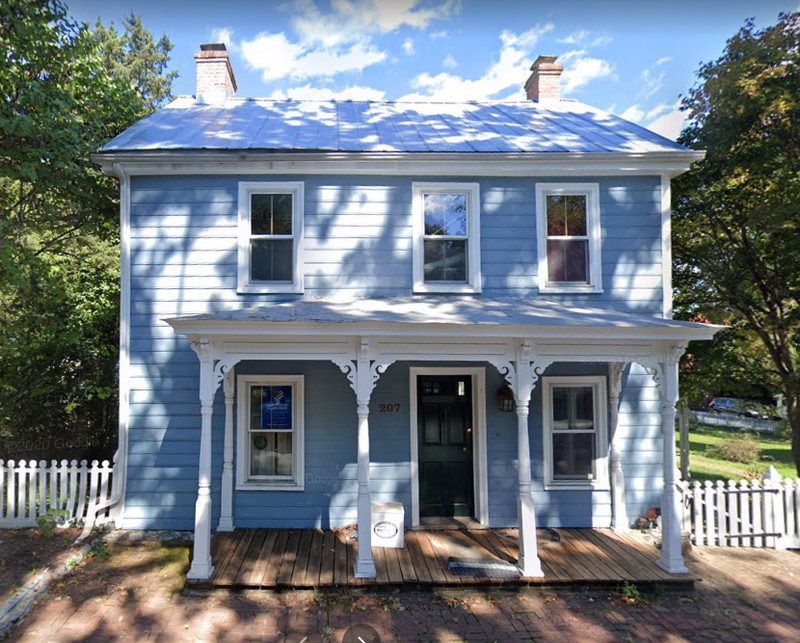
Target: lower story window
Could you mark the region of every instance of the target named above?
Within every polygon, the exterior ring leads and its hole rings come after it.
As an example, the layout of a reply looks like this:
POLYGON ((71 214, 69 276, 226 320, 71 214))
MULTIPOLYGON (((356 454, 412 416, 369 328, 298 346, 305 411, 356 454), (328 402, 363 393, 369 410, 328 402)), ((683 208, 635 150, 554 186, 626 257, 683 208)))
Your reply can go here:
POLYGON ((251 489, 303 489, 303 377, 298 375, 240 375, 238 379, 238 402, 237 487, 251 489))
POLYGON ((551 488, 608 488, 607 449, 607 410, 605 379, 601 376, 586 376, 582 377, 543 377, 543 415, 545 470, 545 484, 551 488))

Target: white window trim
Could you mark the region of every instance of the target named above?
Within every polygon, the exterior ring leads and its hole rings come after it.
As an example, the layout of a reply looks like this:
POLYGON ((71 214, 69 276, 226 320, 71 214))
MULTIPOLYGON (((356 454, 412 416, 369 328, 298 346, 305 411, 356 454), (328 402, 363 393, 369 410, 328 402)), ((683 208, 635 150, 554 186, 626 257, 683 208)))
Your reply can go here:
POLYGON ((240 182, 238 189, 238 293, 302 293, 304 288, 303 268, 304 264, 303 257, 304 182, 240 182), (254 282, 250 280, 250 231, 250 195, 259 193, 292 194, 292 215, 293 251, 292 282, 254 282))
POLYGON ((418 293, 481 293, 480 245, 480 196, 478 183, 441 182, 412 182, 413 282, 413 292, 418 293), (467 263, 468 273, 466 283, 424 282, 424 201, 423 197, 425 193, 467 194, 467 263))
POLYGON ((538 265, 538 288, 540 293, 599 293, 603 292, 602 279, 602 268, 599 184, 595 183, 536 183, 536 210, 538 265), (548 281, 547 250, 547 233, 546 198, 550 195, 582 195, 587 197, 587 227, 589 263, 588 283, 552 283, 548 281))
POLYGON ((237 376, 237 429, 236 490, 269 490, 302 491, 304 486, 304 375, 266 375, 245 374, 237 376), (293 385, 293 425, 293 480, 271 482, 263 479, 249 480, 249 442, 248 438, 249 412, 249 398, 248 389, 250 385, 293 385))
POLYGON ((551 376, 542 378, 542 415, 544 464, 544 481, 546 490, 610 490, 610 483, 608 468, 608 439, 607 416, 608 401, 605 376, 551 376), (571 480, 567 481, 554 480, 552 468, 553 447, 551 422, 552 414, 552 389, 559 386, 582 387, 589 386, 593 387, 594 409, 596 430, 595 479, 582 481, 571 480))

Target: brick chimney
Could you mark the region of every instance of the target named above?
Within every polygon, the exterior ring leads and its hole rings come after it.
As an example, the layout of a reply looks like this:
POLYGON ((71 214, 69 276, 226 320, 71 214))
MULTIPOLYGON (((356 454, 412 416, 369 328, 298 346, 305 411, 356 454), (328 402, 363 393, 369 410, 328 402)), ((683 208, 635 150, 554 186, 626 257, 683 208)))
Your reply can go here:
POLYGON ((224 102, 224 100, 235 95, 237 85, 225 44, 221 43, 200 44, 200 51, 194 54, 196 65, 196 102, 201 103, 211 104, 224 102))
POLYGON ((556 63, 557 56, 539 56, 530 68, 532 72, 524 87, 526 94, 528 100, 533 100, 537 102, 551 102, 560 100, 560 77, 563 69, 561 65, 556 63))

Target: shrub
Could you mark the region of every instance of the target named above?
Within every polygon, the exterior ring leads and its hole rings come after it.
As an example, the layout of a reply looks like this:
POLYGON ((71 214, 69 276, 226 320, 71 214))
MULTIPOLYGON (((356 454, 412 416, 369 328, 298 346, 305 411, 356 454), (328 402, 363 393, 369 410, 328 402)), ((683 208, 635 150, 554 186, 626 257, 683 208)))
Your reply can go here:
POLYGON ((744 435, 737 435, 724 439, 720 443, 709 448, 707 452, 709 455, 733 462, 748 464, 756 462, 759 457, 759 449, 758 442, 751 436, 746 434, 744 435))

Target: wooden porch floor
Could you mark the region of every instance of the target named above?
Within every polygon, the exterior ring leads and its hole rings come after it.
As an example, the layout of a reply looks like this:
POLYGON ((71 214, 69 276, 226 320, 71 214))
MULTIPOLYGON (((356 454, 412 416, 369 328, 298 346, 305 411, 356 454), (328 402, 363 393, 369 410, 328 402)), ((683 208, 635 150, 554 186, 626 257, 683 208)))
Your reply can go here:
POLYGON ((655 564, 659 551, 636 534, 620 534, 608 529, 543 529, 538 531, 540 557, 544 572, 544 578, 521 578, 512 580, 452 574, 449 565, 450 558, 495 560, 515 563, 517 554, 517 529, 441 530, 411 530, 405 532, 405 548, 372 548, 378 577, 369 580, 355 578, 354 571, 358 544, 349 530, 291 529, 243 529, 227 533, 216 533, 211 547, 216 572, 209 581, 189 581, 192 587, 264 588, 306 588, 332 586, 420 585, 424 586, 614 584, 626 581, 639 584, 662 584, 691 587, 694 581, 689 575, 669 575, 655 564))

